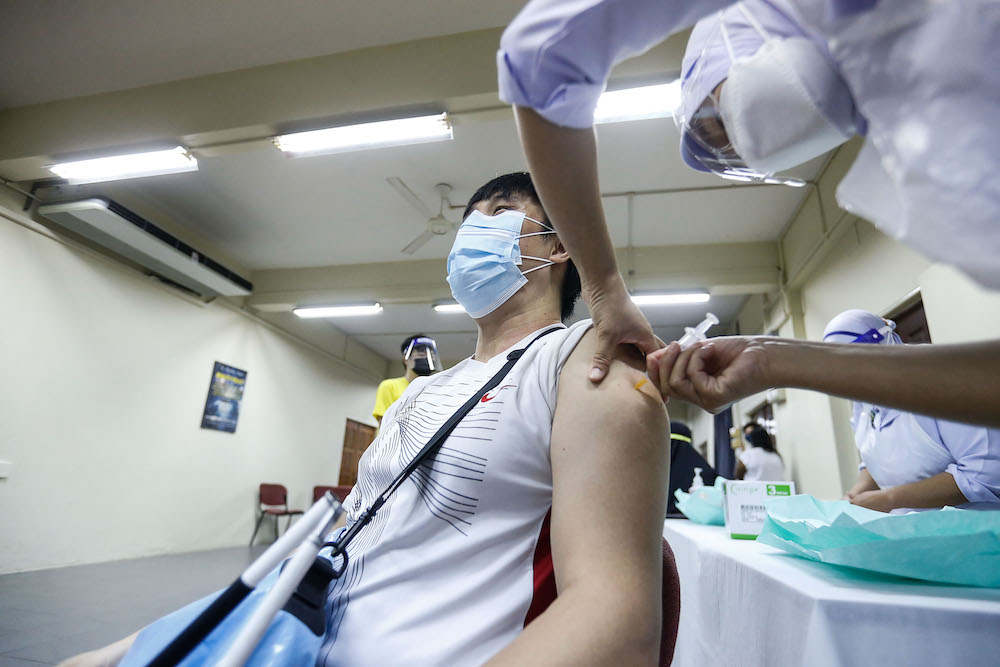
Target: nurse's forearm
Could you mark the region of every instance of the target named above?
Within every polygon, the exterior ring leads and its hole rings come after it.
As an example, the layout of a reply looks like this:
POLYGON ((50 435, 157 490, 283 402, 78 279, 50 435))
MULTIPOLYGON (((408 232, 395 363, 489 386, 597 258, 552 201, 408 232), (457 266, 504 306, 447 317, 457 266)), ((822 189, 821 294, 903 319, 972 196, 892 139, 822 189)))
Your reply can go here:
POLYGON ((859 471, 858 479, 854 485, 846 494, 849 499, 863 492, 876 490, 880 489, 878 485, 871 476, 866 467, 859 471))
POLYGON ((896 345, 832 344, 780 339, 762 339, 765 359, 764 386, 783 386, 803 388, 935 417, 996 427, 1000 427, 1000 341, 946 345, 896 345))
POLYGON ((964 504, 968 501, 958 486, 953 475, 947 472, 943 472, 923 480, 890 488, 886 490, 893 508, 936 508, 948 505, 955 506, 964 504))
POLYGON ((530 108, 514 107, 522 144, 534 183, 549 219, 580 272, 584 290, 584 296, 620 279, 614 248, 605 221, 598 178, 596 137, 592 128, 584 129, 565 128, 551 123, 530 108))

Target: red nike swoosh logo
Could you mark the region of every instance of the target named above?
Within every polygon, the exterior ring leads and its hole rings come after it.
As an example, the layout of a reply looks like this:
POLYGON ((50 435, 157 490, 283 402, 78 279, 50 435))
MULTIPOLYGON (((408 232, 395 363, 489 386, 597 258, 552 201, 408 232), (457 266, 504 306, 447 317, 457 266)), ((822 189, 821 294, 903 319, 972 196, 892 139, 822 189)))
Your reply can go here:
POLYGON ((508 388, 515 388, 517 385, 504 385, 490 392, 489 392, 483 396, 480 402, 485 403, 490 401, 497 397, 502 390, 508 388))

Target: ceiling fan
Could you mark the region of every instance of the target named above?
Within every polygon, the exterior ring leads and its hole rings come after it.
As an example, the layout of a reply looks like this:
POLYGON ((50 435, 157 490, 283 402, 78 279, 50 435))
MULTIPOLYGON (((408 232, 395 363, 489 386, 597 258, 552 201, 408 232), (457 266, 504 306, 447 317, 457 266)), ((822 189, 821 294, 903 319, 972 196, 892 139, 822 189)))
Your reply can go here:
POLYGON ((436 236, 444 236, 457 229, 461 224, 448 220, 444 215, 444 210, 450 210, 463 209, 464 207, 455 205, 450 202, 449 195, 453 188, 449 183, 438 183, 434 187, 440 198, 438 214, 434 214, 416 194, 398 177, 388 177, 387 181, 402 197, 427 218, 425 230, 400 251, 411 255, 436 236))

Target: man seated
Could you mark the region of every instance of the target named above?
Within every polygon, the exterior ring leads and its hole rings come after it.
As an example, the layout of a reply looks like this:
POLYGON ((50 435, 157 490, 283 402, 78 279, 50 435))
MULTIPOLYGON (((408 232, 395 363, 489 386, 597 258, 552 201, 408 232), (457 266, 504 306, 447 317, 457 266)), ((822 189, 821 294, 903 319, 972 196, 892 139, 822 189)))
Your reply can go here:
POLYGON ((472 196, 448 262, 448 280, 457 299, 478 323, 476 354, 443 373, 415 379, 385 414, 379 435, 360 461, 357 485, 344 503, 351 524, 446 421, 505 364, 509 352, 532 344, 499 386, 484 396, 441 446, 391 497, 349 547, 349 566, 328 590, 329 619, 318 665, 654 664, 658 659, 661 628, 662 519, 665 514, 669 447, 667 414, 657 392, 635 388, 644 376, 645 363, 638 353, 622 347, 604 382, 596 386, 587 379, 596 339, 587 320, 565 328, 581 290, 580 278, 564 248, 551 229, 528 174, 515 173, 493 179, 472 196), (535 596, 536 567, 546 562, 549 551, 559 597, 540 614, 535 596))

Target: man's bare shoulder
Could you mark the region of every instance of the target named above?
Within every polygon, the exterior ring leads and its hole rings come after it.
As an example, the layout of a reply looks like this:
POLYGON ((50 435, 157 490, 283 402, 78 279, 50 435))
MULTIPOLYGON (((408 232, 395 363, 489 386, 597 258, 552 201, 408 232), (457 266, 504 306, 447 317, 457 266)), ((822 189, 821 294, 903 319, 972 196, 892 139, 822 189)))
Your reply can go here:
MULTIPOLYGON (((644 357, 638 349, 631 345, 620 345, 612 362, 607 380, 618 380, 611 383, 616 387, 628 380, 633 380, 631 387, 645 377, 646 365, 644 357)), ((596 329, 592 327, 584 335, 568 358, 562 370, 561 377, 565 378, 580 368, 584 369, 583 378, 587 378, 591 358, 597 347, 597 336, 596 329)))
POLYGON ((583 400, 598 398, 597 407, 603 411, 626 408, 647 415, 664 411, 662 400, 647 379, 645 359, 634 346, 620 345, 605 378, 599 385, 593 384, 588 377, 593 354, 597 347, 596 329, 591 328, 582 338, 568 358, 560 374, 560 399, 583 400))

